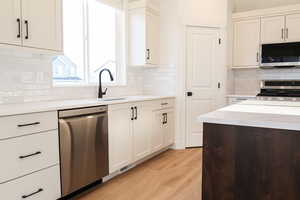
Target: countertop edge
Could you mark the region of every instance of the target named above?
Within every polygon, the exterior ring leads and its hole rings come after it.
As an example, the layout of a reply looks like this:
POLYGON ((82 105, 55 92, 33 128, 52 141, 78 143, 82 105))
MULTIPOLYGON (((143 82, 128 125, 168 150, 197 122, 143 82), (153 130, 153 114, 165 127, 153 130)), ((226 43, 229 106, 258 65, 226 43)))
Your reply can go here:
POLYGON ((80 108, 99 106, 122 104, 138 102, 149 101, 168 99, 176 99, 176 96, 141 96, 134 98, 129 96, 130 99, 123 100, 109 101, 105 102, 103 101, 99 101, 95 99, 76 99, 72 100, 50 101, 45 101, 25 103, 11 104, 4 104, 0 105, 0 112, 0 117, 5 117, 17 115, 21 115, 34 113, 47 112, 64 110, 80 108), (3 112, 1 109, 2 109, 5 108, 3 112), (29 108, 23 108, 27 106, 29 108), (33 104, 37 104, 36 106, 33 104))

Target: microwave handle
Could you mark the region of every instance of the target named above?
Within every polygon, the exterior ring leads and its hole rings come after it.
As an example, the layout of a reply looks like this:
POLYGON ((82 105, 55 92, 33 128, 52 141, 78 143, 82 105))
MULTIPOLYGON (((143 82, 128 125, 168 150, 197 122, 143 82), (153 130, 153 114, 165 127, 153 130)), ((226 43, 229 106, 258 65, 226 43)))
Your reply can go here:
POLYGON ((258 64, 260 60, 260 57, 259 59, 260 54, 261 53, 257 52, 256 57, 258 64))

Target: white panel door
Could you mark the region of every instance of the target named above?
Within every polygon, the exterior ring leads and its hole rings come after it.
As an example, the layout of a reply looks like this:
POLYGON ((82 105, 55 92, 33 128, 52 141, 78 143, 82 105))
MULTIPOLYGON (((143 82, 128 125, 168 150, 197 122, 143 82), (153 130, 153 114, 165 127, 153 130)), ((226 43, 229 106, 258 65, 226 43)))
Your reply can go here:
POLYGON ((133 127, 133 138, 134 146, 133 144, 134 157, 134 161, 137 161, 145 157, 151 153, 151 145, 150 147, 151 141, 151 137, 153 128, 152 125, 152 107, 148 105, 146 104, 148 103, 139 103, 141 104, 136 104, 134 107, 135 112, 134 116, 133 127))
POLYGON ((285 16, 278 16, 274 17, 266 17, 261 19, 261 42, 264 44, 273 43, 277 43, 284 42, 285 38, 284 35, 286 34, 284 33, 285 27, 285 16))
POLYGON ((164 144, 164 135, 162 127, 163 119, 163 114, 161 111, 157 111, 153 113, 153 129, 151 139, 151 152, 156 152, 162 149, 164 144))
POLYGON ((147 12, 146 15, 146 60, 147 64, 150 64, 155 65, 159 64, 159 33, 160 35, 159 28, 159 16, 156 15, 150 12, 147 12))
POLYGON ((219 36, 219 29, 189 28, 187 34, 187 78, 186 76, 187 84, 187 91, 192 92, 193 95, 187 97, 186 111, 187 121, 187 129, 186 146, 189 147, 203 146, 203 125, 197 122, 197 116, 213 111, 216 107, 217 80, 216 81, 217 74, 216 65, 218 57, 218 52, 219 46, 218 42, 219 36))
POLYGON ((23 29, 23 44, 24 46, 51 50, 60 51, 62 50, 62 41, 61 34, 62 36, 61 23, 61 0, 22 0, 23 29))
POLYGON ((17 45, 21 45, 21 0, 1 0, 0 5, 0 23, 1 27, 0 36, 0 43, 10 44, 17 45))
POLYGON ((233 67, 255 67, 259 66, 259 57, 260 35, 260 19, 255 19, 253 20, 248 20, 236 22, 234 24, 234 50, 233 67))
POLYGON ((108 111, 109 119, 109 168, 110 174, 122 168, 127 166, 132 163, 132 155, 133 151, 132 150, 133 145, 132 140, 133 140, 132 129, 132 123, 131 116, 132 118, 132 113, 130 109, 130 105, 126 104, 122 105, 109 106, 109 113, 108 111))
POLYGON ((295 14, 291 15, 287 15, 286 18, 286 41, 289 42, 299 42, 300 40, 300 14, 295 14))

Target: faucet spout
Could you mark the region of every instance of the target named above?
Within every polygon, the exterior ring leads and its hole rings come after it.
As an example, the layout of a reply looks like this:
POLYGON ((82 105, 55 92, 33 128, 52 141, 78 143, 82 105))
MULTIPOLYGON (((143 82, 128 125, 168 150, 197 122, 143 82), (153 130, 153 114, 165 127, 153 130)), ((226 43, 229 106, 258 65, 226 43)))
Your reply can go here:
POLYGON ((107 71, 109 73, 110 79, 111 81, 115 81, 114 80, 113 76, 110 70, 106 68, 105 68, 101 70, 99 74, 99 84, 98 93, 98 97, 99 99, 103 98, 103 95, 106 95, 107 91, 107 87, 106 89, 103 93, 102 86, 102 76, 103 72, 107 71))

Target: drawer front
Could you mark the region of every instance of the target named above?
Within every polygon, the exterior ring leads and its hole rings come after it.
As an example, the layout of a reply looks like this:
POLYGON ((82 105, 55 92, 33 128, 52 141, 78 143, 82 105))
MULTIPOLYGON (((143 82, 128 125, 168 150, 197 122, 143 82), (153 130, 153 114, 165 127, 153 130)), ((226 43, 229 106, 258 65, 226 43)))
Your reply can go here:
POLYGON ((37 113, 32 114, 20 115, 4 117, 0 117, 0 122, 2 130, 0 136, 0 140, 3 139, 20 136, 28 134, 36 133, 40 132, 45 131, 56 129, 58 128, 58 124, 57 113, 55 110, 55 112, 51 112, 37 113))
POLYGON ((165 99, 161 100, 161 109, 170 108, 174 107, 175 105, 175 100, 173 99, 165 99))
POLYGON ((2 183, 15 178, 26 175, 33 172, 55 165, 59 163, 59 147, 58 134, 57 130, 26 136, 5 140, 0 141, 0 156, 2 160, 0 167, 0 183, 2 183))
POLYGON ((1 199, 10 200, 19 200, 23 199, 34 200, 56 200, 61 197, 60 184, 60 174, 59 165, 52 167, 23 177, 0 185, 1 199))

